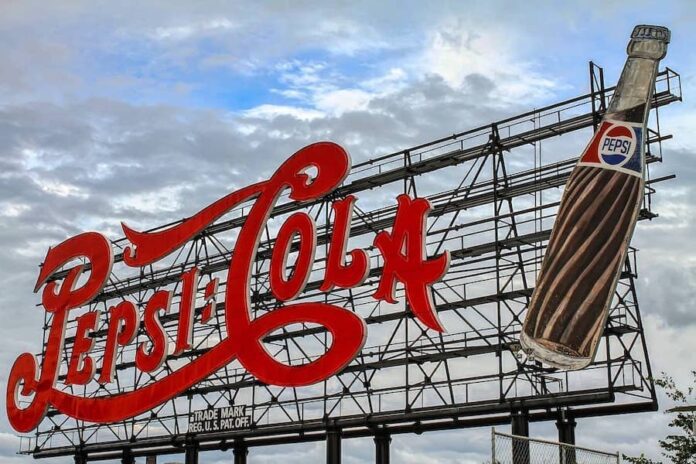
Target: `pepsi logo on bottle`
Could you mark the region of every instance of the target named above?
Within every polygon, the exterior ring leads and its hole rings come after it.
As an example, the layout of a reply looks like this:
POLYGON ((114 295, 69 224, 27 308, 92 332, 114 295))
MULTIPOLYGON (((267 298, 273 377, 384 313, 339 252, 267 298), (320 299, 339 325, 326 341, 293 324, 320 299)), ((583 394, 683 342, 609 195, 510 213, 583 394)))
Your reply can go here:
POLYGON ((604 120, 594 135, 580 159, 579 164, 615 170, 642 177, 643 131, 642 125, 622 121, 604 120))
POLYGON ((621 165, 625 163, 633 152, 636 144, 636 138, 633 131, 627 127, 617 125, 605 132, 599 143, 600 149, 600 159, 605 163, 612 165, 621 165))

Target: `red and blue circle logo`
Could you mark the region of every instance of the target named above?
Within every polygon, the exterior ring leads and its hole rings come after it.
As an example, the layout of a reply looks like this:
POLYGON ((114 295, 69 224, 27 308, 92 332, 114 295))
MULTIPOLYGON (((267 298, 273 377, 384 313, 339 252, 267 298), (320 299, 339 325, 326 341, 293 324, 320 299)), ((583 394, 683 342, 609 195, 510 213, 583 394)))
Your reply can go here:
POLYGON ((599 142, 599 152, 601 161, 605 164, 616 166, 621 166, 631 159, 638 146, 638 138, 633 128, 622 125, 616 125, 605 132, 599 142))
POLYGON ((642 177, 644 148, 643 133, 643 124, 620 121, 605 120, 593 137, 580 159, 581 163, 607 169, 612 169, 637 175, 642 177))

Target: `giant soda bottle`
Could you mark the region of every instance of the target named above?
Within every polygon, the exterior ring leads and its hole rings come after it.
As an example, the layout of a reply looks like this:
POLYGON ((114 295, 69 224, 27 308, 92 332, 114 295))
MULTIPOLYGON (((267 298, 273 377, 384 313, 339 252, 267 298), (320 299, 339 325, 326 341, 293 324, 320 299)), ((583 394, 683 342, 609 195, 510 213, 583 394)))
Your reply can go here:
POLYGON ((665 27, 642 25, 635 27, 627 48, 628 57, 610 104, 598 128, 571 174, 566 186, 522 330, 521 345, 531 355, 547 364, 564 369, 579 369, 588 365, 593 359, 607 319, 611 302, 642 202, 644 185, 644 152, 647 120, 659 61, 665 56, 671 32, 665 27))

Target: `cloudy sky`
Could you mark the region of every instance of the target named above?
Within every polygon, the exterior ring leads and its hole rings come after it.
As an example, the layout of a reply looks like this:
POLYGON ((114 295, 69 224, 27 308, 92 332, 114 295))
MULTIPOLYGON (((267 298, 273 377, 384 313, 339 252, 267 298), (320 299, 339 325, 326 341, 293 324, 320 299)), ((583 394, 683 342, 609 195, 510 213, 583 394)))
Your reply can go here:
MULTIPOLYGON (((604 65, 608 83, 615 83, 625 58, 625 45, 634 24, 652 23, 670 26, 674 39, 664 64, 681 73, 685 101, 662 111, 663 129, 675 135, 665 146, 665 162, 658 175, 677 173, 677 179, 661 185, 653 207, 661 218, 639 226, 633 243, 640 249, 640 298, 654 367, 685 383, 696 346, 696 269, 694 187, 696 180, 696 113, 691 95, 696 94, 696 7, 690 2, 580 2, 575 6, 551 2, 267 2, 44 2, 0 0, 0 382, 3 412, 5 384, 12 361, 22 351, 38 352, 42 313, 31 290, 47 247, 84 230, 99 230, 116 239, 121 219, 141 228, 184 217, 230 191, 271 173, 285 156, 312 141, 327 139, 343 144, 357 160, 384 154, 586 92, 588 60, 604 65)), ((668 418, 662 413, 579 421, 578 444, 658 457, 657 440, 665 435, 668 418)), ((489 430, 465 430, 394 438, 394 463, 457 463, 461 457, 484 461, 489 430)), ((253 462, 276 462, 280 451, 288 462, 322 462, 323 443, 253 450, 253 462)), ((31 462, 31 458, 14 456, 19 444, 2 413, 0 417, 0 462, 31 462)), ((344 457, 346 463, 371 462, 373 450, 370 440, 345 442, 344 457)), ((554 425, 532 424, 532 434, 554 438, 554 425)))

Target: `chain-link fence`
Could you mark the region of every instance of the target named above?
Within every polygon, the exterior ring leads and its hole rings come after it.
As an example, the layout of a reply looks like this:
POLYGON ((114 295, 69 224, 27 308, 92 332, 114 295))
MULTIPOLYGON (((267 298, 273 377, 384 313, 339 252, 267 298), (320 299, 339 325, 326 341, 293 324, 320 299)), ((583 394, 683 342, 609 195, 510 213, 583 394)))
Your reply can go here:
POLYGON ((619 464, 620 460, 619 455, 615 453, 609 453, 551 441, 532 439, 528 437, 506 434, 498 432, 492 429, 492 464, 619 464))

